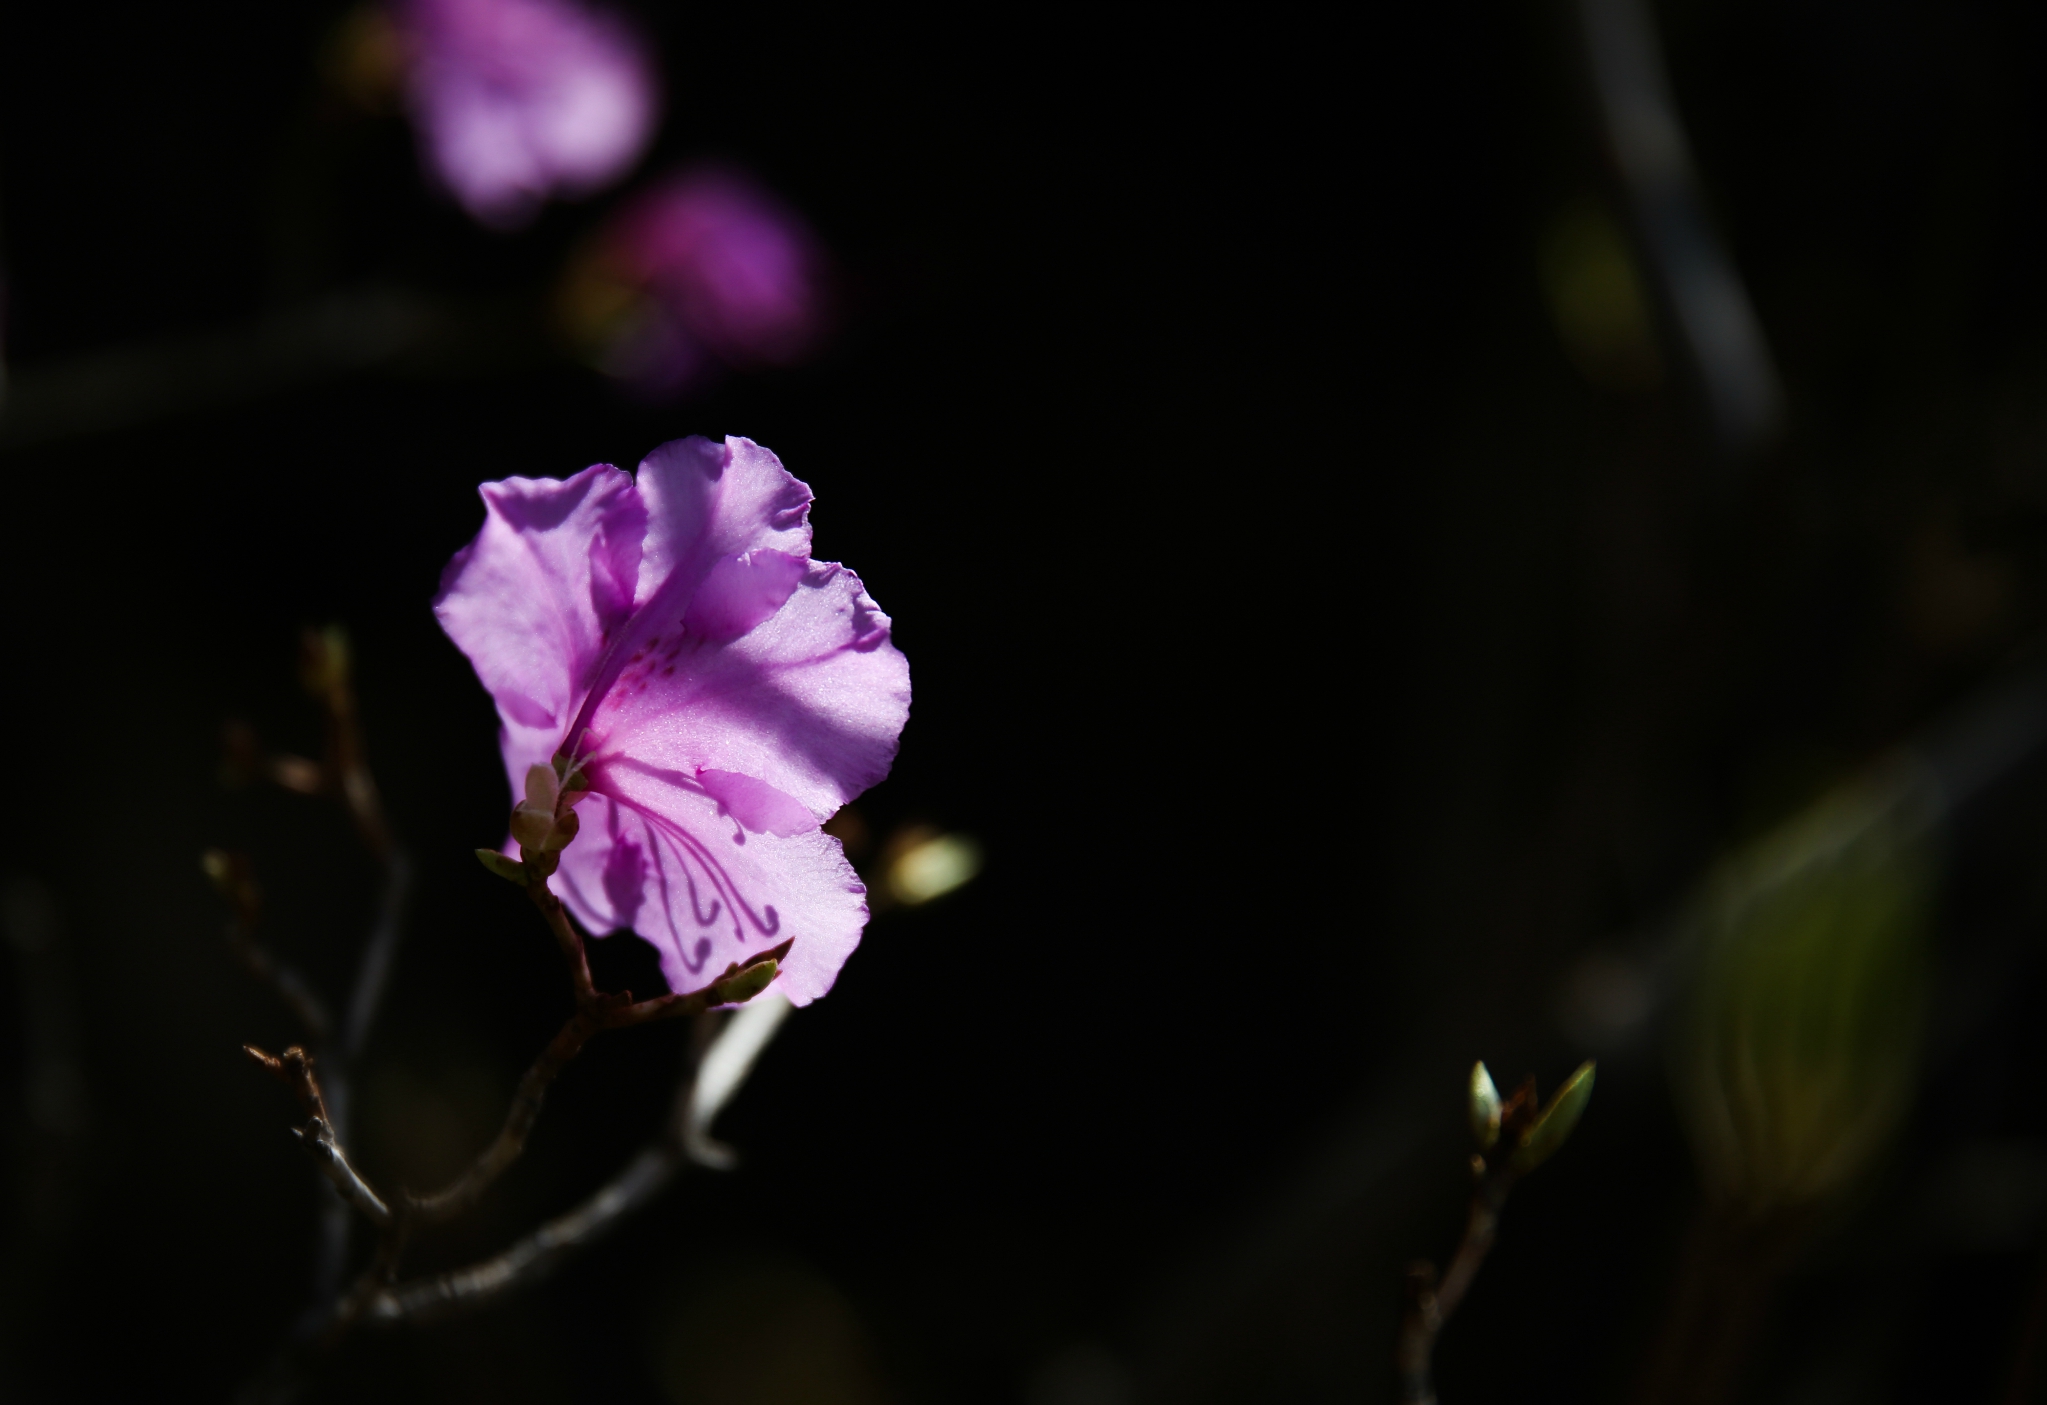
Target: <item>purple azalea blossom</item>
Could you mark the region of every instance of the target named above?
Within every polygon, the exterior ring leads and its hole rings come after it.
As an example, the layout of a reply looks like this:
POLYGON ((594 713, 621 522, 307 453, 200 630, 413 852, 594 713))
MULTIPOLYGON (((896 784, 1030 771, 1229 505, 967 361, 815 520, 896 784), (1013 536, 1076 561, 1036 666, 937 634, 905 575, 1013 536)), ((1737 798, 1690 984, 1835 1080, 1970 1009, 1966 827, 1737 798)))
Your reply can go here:
POLYGON ((581 760, 590 793, 578 804, 579 833, 562 853, 554 887, 577 919, 596 936, 628 927, 656 947, 672 991, 700 990, 729 965, 794 939, 775 984, 798 1005, 824 994, 857 942, 867 916, 864 888, 821 821, 888 773, 910 702, 907 661, 890 641, 890 623, 848 568, 810 559, 809 492, 770 452, 741 437, 720 444, 694 437, 657 447, 632 475, 602 464, 564 480, 513 478, 481 486, 487 513, 482 532, 449 563, 434 609, 446 632, 471 660, 502 718, 501 749, 516 797, 530 767, 564 753, 581 760))
POLYGON ((620 177, 638 159, 652 133, 659 108, 658 82, 643 43, 620 21, 569 0, 396 0, 396 12, 409 56, 408 98, 427 164, 466 209, 484 224, 507 229, 529 220, 546 197, 586 195, 620 177))
POLYGON ((682 388, 705 370, 708 357, 736 367, 795 364, 820 340, 825 319, 825 257, 801 218, 743 175, 710 167, 673 177, 633 201, 608 229, 602 255, 616 273, 648 296, 648 307, 611 358, 627 378, 658 394, 682 388))

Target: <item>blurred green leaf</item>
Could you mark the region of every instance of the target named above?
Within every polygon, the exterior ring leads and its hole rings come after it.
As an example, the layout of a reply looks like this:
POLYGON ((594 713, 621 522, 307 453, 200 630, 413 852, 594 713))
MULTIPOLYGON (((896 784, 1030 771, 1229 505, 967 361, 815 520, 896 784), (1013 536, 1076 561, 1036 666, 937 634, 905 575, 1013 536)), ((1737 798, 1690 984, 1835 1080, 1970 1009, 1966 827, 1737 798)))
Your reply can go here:
POLYGON ((1596 1062, 1588 1060, 1579 1067, 1556 1093, 1531 1127, 1524 1133, 1512 1159, 1513 1168, 1524 1173, 1532 1170, 1556 1152, 1567 1140, 1589 1101, 1594 1081, 1596 1062))
POLYGON ((1754 1212, 1814 1201, 1841 1186, 1872 1161, 1903 1118, 1915 1082, 1927 965, 1926 946, 1936 874, 1928 792, 1918 775, 1901 766, 1839 788, 1724 864, 1704 890, 1695 913, 1704 940, 1688 1018, 1679 1031, 1675 1070, 1680 1104, 1709 1183, 1719 1195, 1754 1212))

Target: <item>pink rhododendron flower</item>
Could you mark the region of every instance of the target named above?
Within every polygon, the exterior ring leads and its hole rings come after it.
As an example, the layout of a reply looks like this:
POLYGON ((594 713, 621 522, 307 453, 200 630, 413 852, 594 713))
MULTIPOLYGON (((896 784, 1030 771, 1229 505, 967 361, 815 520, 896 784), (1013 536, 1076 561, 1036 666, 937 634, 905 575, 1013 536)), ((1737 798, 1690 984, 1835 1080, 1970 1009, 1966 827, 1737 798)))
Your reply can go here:
POLYGON ((409 59, 408 98, 427 163, 466 209, 485 224, 509 228, 529 220, 546 197, 586 195, 618 178, 638 159, 652 133, 659 108, 657 79, 643 43, 620 21, 569 0, 397 0, 397 16, 409 59))
POLYGON ((635 199, 607 229, 598 253, 606 273, 642 295, 639 315, 622 333, 607 359, 614 370, 648 390, 663 394, 688 385, 713 359, 740 368, 797 363, 816 347, 825 321, 825 257, 803 220, 754 183, 732 171, 710 168, 675 176, 635 199))
POLYGON ((867 915, 864 888, 820 821, 887 774, 909 706, 908 664, 890 641, 890 623, 846 567, 810 559, 809 489, 753 441, 688 438, 656 448, 633 475, 599 464, 565 480, 512 478, 482 486, 487 513, 482 532, 449 563, 435 609, 444 629, 470 659, 498 707, 504 760, 517 796, 530 767, 564 754, 580 761, 590 792, 577 806, 580 831, 563 852, 553 885, 576 918, 595 936, 628 927, 657 948, 671 990, 699 990, 728 966, 794 939, 775 983, 799 1005, 825 993, 858 940, 867 915))

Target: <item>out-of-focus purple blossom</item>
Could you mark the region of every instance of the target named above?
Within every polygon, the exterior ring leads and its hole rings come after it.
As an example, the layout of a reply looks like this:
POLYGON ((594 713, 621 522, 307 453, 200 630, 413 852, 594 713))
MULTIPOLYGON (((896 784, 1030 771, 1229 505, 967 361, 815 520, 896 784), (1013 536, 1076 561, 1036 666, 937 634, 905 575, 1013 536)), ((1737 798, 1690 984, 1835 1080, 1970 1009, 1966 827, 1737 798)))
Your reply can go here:
POLYGON ((827 261, 818 241, 798 215, 752 181, 730 169, 706 168, 673 176, 631 201, 605 229, 571 291, 582 303, 570 313, 604 369, 656 397, 685 390, 717 362, 738 369, 797 364, 815 349, 826 326, 827 261))
POLYGON ((429 168, 473 217, 495 228, 513 228, 529 220, 547 197, 587 195, 619 178, 637 161, 653 132, 659 109, 659 85, 647 45, 621 20, 569 0, 393 0, 405 54, 408 103, 429 168))
POLYGON ((809 489, 751 440, 690 438, 658 447, 632 476, 602 464, 564 480, 512 478, 483 485, 485 527, 448 566, 435 612, 492 695, 502 722, 501 749, 516 797, 532 766, 574 761, 579 829, 555 872, 561 898, 593 935, 629 928, 656 947, 671 990, 699 990, 727 966, 793 940, 775 984, 798 1005, 825 993, 858 940, 867 916, 864 887, 821 822, 889 771, 910 699, 908 664, 890 641, 890 624, 849 569, 810 559, 809 489))

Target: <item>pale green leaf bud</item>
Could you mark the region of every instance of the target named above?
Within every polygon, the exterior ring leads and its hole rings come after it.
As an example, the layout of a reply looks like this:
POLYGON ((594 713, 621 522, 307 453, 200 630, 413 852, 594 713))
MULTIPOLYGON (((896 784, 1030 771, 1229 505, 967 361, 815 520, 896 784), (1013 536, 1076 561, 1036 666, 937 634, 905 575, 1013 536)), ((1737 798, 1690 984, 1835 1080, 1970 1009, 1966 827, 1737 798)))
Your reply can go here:
POLYGON ((522 803, 511 812, 510 827, 512 834, 525 852, 529 854, 547 849, 554 834, 555 819, 551 809, 543 809, 522 803))
POLYGON ((747 1002, 767 988, 778 972, 778 962, 771 958, 743 968, 734 974, 715 983, 712 989, 719 1004, 738 1004, 747 1002))
POLYGON ((1533 1169, 1557 1151, 1566 1141, 1589 1101, 1594 1081, 1595 1062, 1588 1060, 1579 1067, 1556 1093, 1531 1127, 1524 1133, 1512 1159, 1513 1168, 1524 1173, 1533 1169))
POLYGON ((525 780, 525 802, 527 806, 551 816, 555 811, 559 794, 559 778, 551 765, 535 764, 529 768, 525 780))
POLYGON ((523 886, 527 883, 527 870, 524 864, 495 850, 480 848, 474 852, 485 868, 496 875, 523 886))
POLYGON ((1497 1141, 1500 1132, 1502 1107, 1500 1096, 1485 1064, 1481 1061, 1475 1064, 1471 1074, 1469 1092, 1469 1114, 1472 1132, 1481 1151, 1490 1151, 1497 1141))

